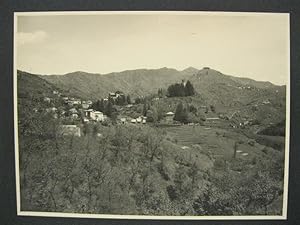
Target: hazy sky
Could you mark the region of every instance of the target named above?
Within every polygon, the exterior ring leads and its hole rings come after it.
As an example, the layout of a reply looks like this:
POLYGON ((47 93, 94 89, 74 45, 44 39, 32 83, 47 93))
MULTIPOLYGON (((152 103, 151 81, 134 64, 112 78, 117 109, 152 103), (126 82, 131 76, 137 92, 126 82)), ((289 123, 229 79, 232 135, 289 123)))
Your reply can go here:
POLYGON ((288 14, 235 14, 229 13, 215 14, 169 14, 159 13, 142 15, 132 14, 122 14, 89 15, 19 15, 17 19, 17 68, 28 72, 40 74, 63 74, 75 71, 82 71, 96 73, 105 73, 142 68, 155 68, 168 67, 180 70, 190 66, 200 69, 205 65, 230 75, 251 78, 257 80, 266 80, 278 84, 286 84, 289 73, 289 23, 288 14))

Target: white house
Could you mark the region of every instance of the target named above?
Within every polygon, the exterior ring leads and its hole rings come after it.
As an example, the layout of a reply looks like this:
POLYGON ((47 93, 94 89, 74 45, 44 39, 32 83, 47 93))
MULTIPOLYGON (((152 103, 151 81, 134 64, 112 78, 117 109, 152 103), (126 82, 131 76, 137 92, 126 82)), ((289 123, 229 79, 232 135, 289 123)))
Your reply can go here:
POLYGON ((89 121, 89 119, 87 118, 83 118, 83 122, 86 123, 90 122, 89 121))
POLYGON ((120 120, 122 124, 125 124, 126 122, 126 118, 121 118, 120 120))
POLYGON ((89 110, 84 110, 85 116, 89 118, 91 118, 91 113, 95 110, 91 109, 87 109, 89 110))
POLYGON ((176 114, 172 112, 168 112, 167 111, 166 116, 174 116, 176 114))
POLYGON ((103 121, 107 119, 106 114, 105 116, 102 112, 98 111, 94 111, 93 109, 86 109, 88 110, 84 110, 85 117, 91 120, 98 121, 103 121))
POLYGON ((98 111, 92 111, 90 114, 91 119, 95 121, 104 121, 104 114, 102 112, 98 111))
POLYGON ((139 116, 136 120, 137 123, 141 123, 142 122, 142 118, 140 117, 139 116))

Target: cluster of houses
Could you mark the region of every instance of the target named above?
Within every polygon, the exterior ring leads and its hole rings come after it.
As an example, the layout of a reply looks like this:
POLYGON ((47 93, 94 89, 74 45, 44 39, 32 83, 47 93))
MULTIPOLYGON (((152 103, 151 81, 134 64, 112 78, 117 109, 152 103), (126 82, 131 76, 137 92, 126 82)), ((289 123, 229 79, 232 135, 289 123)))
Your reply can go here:
POLYGON ((251 90, 255 88, 251 86, 236 86, 229 84, 227 84, 227 86, 235 88, 242 90, 246 90, 245 89, 247 90, 251 90))
MULTIPOLYGON (((59 106, 54 106, 46 108, 46 112, 53 114, 54 118, 63 117, 68 118, 79 121, 81 120, 83 123, 96 122, 102 122, 107 120, 107 116, 103 112, 92 109, 91 107, 93 103, 91 100, 82 100, 78 98, 63 96, 56 90, 52 93, 59 98, 63 104, 59 106)), ((252 121, 247 119, 243 120, 237 116, 235 111, 232 116, 228 116, 221 114, 215 116, 216 114, 206 117, 207 124, 218 123, 227 120, 232 121, 231 126, 235 128, 248 126, 247 125, 252 125, 252 121)), ((120 115, 118 121, 119 123, 124 124, 128 123, 135 124, 147 124, 147 116, 140 116, 136 118, 126 117, 120 115)), ((62 131, 66 135, 72 134, 76 136, 80 136, 80 128, 75 125, 63 125, 62 131)), ((110 98, 116 100, 121 97, 125 97, 123 93, 118 91, 116 92, 112 92, 108 94, 108 98, 102 99, 107 102, 110 98)), ((174 119, 175 113, 171 111, 164 114, 164 122, 169 123, 174 123, 174 119)), ((53 98, 48 97, 44 97, 44 102, 49 103, 55 102, 53 98)), ((270 100, 264 100, 259 104, 265 105, 270 104, 270 100)), ((205 110, 206 114, 208 112, 208 108, 205 104, 205 106, 200 106, 201 109, 205 110)), ((130 108, 134 105, 128 104, 124 107, 130 108)), ((34 111, 38 111, 35 108, 34 111)), ((158 98, 153 100, 158 100, 158 98)), ((255 105, 256 107, 259 105, 255 105)))
MULTIPOLYGON (((110 92, 109 94, 109 98, 113 98, 111 99, 115 100, 119 98, 124 96, 124 93, 119 91, 115 91, 117 92, 110 92)), ((108 101, 108 98, 104 98, 104 101, 108 101)))
POLYGON ((73 98, 66 97, 61 98, 64 100, 65 104, 69 105, 70 106, 78 106, 80 105, 83 109, 87 109, 91 106, 93 102, 90 100, 84 101, 80 101, 82 100, 74 98, 72 97, 73 98))
POLYGON ((91 121, 102 122, 106 120, 107 118, 107 116, 103 114, 103 112, 98 111, 91 109, 86 109, 88 110, 84 110, 84 115, 83 122, 87 122, 91 121))
POLYGON ((139 123, 146 124, 147 117, 143 116, 139 116, 139 117, 135 119, 131 119, 131 123, 139 123))
MULTIPOLYGON (((82 100, 78 98, 70 97, 66 96, 62 96, 60 92, 54 90, 52 94, 60 98, 64 104, 63 106, 56 106, 58 107, 53 106, 45 109, 47 110, 44 110, 49 113, 53 113, 54 118, 63 117, 67 117, 73 119, 78 119, 82 118, 83 122, 96 121, 104 121, 107 117, 101 112, 90 109, 93 103, 91 100, 82 100)), ((49 97, 44 97, 44 102, 49 103, 53 102, 55 104, 53 99, 49 97)), ((35 112, 38 109, 34 109, 35 112)))
MULTIPOLYGON (((129 122, 133 124, 146 124, 147 122, 147 117, 145 116, 140 116, 136 118, 129 118, 121 117, 120 120, 121 124, 125 124, 125 123, 129 122)), ((171 112, 167 112, 166 114, 165 112, 165 122, 168 123, 173 123, 174 121, 174 117, 175 113, 171 112)))

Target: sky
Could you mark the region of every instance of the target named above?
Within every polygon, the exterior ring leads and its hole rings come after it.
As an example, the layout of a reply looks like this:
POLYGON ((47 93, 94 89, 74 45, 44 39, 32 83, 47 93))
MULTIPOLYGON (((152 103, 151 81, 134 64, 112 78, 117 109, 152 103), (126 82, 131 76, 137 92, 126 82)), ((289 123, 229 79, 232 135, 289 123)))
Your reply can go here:
POLYGON ((256 80, 269 81, 275 84, 286 84, 289 76, 289 18, 288 14, 263 13, 259 14, 247 13, 169 13, 165 12, 145 13, 124 13, 119 12, 111 13, 106 13, 100 14, 87 15, 71 14, 18 14, 16 25, 16 65, 17 69, 36 74, 65 74, 70 72, 79 71, 102 74, 127 70, 144 68, 151 69, 166 67, 182 70, 188 67, 194 67, 198 69, 209 67, 217 70, 225 74, 241 77, 248 77, 256 80))

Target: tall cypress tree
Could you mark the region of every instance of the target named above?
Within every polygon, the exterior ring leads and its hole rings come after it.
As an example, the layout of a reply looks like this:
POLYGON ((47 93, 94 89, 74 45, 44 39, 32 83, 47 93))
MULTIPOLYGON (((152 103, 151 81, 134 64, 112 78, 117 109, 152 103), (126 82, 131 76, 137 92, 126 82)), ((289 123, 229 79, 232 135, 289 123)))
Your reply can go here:
POLYGON ((147 106, 147 102, 144 102, 143 109, 143 116, 146 116, 147 114, 148 107, 147 106))
POLYGON ((174 118, 174 120, 181 122, 183 110, 183 104, 181 103, 179 103, 176 108, 174 118))
POLYGON ((108 117, 111 117, 113 110, 113 104, 109 101, 107 105, 107 106, 105 111, 107 112, 105 112, 108 117))
POLYGON ((104 108, 104 103, 103 99, 99 100, 98 100, 96 104, 97 105, 96 110, 99 111, 103 112, 104 108))
POLYGON ((191 96, 195 94, 194 88, 191 82, 188 80, 185 86, 185 95, 187 96, 191 96))
POLYGON ((130 95, 127 95, 127 100, 126 98, 127 104, 131 104, 131 100, 130 95))

